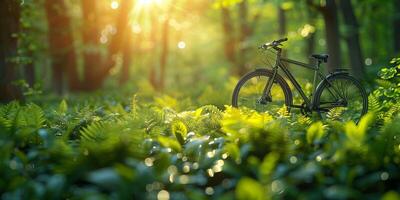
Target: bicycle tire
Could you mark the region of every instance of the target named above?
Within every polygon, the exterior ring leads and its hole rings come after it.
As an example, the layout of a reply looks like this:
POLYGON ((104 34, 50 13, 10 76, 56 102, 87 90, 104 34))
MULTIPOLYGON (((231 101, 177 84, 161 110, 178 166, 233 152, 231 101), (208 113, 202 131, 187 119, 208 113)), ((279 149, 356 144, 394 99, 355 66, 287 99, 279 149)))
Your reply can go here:
MULTIPOLYGON (((238 107, 238 101, 240 92, 244 84, 251 79, 255 77, 265 77, 270 78, 273 76, 274 72, 270 70, 266 69, 258 69, 256 70, 248 73, 241 78, 237 84, 234 90, 232 97, 232 106, 234 107, 238 107)), ((289 86, 285 80, 278 74, 276 74, 274 82, 275 85, 277 83, 282 90, 284 94, 285 101, 285 105, 287 106, 289 112, 290 107, 292 104, 293 100, 292 93, 289 86)))
MULTIPOLYGON (((354 92, 350 95, 357 95, 357 91, 360 96, 360 102, 352 101, 350 106, 350 103, 348 103, 349 99, 346 99, 347 105, 344 107, 347 109, 351 106, 357 106, 358 104, 363 107, 358 112, 353 114, 360 116, 356 116, 351 120, 354 120, 357 124, 362 117, 368 112, 368 96, 364 88, 360 82, 356 79, 350 75, 340 73, 342 74, 335 74, 329 77, 321 83, 321 86, 317 90, 315 94, 314 105, 315 103, 315 109, 318 113, 321 118, 323 119, 325 114, 324 113, 328 114, 330 112, 322 111, 324 109, 321 105, 321 100, 324 100, 326 94, 332 98, 334 98, 332 92, 327 89, 328 88, 335 89, 334 83, 335 84, 340 82, 337 81, 347 81, 348 85, 343 85, 343 82, 342 83, 343 88, 336 88, 343 96, 348 95, 344 93, 351 88, 359 90, 354 92)), ((344 119, 343 115, 343 121, 348 121, 348 119, 344 119)), ((335 108, 343 107, 345 106, 338 106, 335 108)))

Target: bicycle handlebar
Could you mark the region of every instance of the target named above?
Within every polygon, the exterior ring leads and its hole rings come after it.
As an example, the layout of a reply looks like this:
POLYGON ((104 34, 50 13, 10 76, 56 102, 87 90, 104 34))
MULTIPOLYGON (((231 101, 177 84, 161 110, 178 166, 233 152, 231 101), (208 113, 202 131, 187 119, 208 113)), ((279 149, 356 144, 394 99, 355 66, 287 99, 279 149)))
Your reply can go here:
POLYGON ((263 44, 263 45, 258 48, 263 49, 267 49, 271 47, 275 49, 279 47, 278 46, 282 45, 281 43, 288 41, 288 38, 281 38, 283 39, 276 40, 270 43, 263 44))

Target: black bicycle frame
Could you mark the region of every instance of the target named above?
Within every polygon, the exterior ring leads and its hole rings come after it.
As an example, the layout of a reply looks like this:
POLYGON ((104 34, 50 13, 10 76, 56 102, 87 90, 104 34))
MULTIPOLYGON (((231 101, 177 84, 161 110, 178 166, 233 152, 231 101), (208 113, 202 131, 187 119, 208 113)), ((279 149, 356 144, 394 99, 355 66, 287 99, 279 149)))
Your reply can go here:
MULTIPOLYGON (((273 76, 268 82, 264 90, 263 96, 265 97, 262 98, 267 99, 271 98, 270 95, 270 91, 279 68, 284 72, 287 77, 299 93, 303 99, 308 109, 312 110, 314 106, 314 100, 309 98, 305 93, 298 82, 297 81, 288 69, 284 63, 288 63, 303 67, 314 71, 313 90, 312 95, 314 96, 316 91, 317 83, 317 75, 322 81, 326 80, 326 78, 323 74, 319 72, 321 61, 318 60, 318 62, 316 66, 315 66, 297 61, 286 58, 282 58, 281 56, 281 52, 282 51, 278 50, 276 63, 273 69, 274 74, 273 75, 273 76)), ((290 107, 298 108, 302 108, 304 106, 300 105, 290 105, 290 107)))

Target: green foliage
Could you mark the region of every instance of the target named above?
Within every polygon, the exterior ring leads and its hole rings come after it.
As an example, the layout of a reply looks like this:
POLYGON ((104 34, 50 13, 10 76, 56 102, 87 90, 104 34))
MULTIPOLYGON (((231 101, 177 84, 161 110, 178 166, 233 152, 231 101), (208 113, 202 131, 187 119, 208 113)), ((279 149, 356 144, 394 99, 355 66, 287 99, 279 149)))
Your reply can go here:
POLYGON ((359 199, 368 196, 388 198, 396 198, 397 193, 393 193, 399 185, 400 170, 399 103, 393 101, 388 108, 382 101, 383 97, 375 93, 369 97, 371 113, 363 117, 359 123, 334 121, 340 118, 340 111, 332 110, 327 120, 315 121, 310 117, 287 113, 285 108, 274 114, 268 112, 260 113, 246 109, 239 109, 228 106, 223 110, 210 104, 191 110, 178 111, 183 108, 179 100, 166 95, 146 104, 142 103, 136 95, 124 101, 116 101, 112 98, 91 99, 86 101, 58 100, 46 105, 29 103, 23 104, 15 102, 0 106, 0 164, 1 170, 0 191, 8 200, 23 197, 36 199, 57 198, 76 198, 155 199, 166 194, 172 199, 186 198, 193 199, 281 199, 303 198, 310 199, 350 198, 359 199))
POLYGON ((239 200, 262 200, 266 199, 265 191, 262 185, 255 180, 252 179, 247 177, 243 177, 245 178, 240 179, 237 186, 236 193, 236 198, 239 200))
POLYGON ((307 142, 310 144, 314 143, 315 141, 319 141, 324 135, 324 127, 322 123, 323 122, 315 122, 317 123, 313 123, 308 129, 306 134, 307 142))

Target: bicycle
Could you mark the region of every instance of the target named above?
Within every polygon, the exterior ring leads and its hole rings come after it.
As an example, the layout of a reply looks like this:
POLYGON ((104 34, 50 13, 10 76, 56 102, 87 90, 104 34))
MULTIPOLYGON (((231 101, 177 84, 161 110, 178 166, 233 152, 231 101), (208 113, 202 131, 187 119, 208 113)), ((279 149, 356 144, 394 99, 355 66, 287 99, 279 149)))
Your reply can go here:
POLYGON ((346 69, 339 69, 324 76, 319 70, 322 63, 327 63, 329 55, 325 54, 314 54, 310 56, 317 61, 315 66, 301 62, 282 57, 282 43, 289 40, 285 38, 264 44, 259 48, 263 50, 272 50, 276 55, 276 62, 272 69, 261 68, 246 74, 240 79, 235 88, 232 97, 232 105, 235 107, 244 107, 261 112, 265 112, 267 110, 280 109, 285 106, 288 112, 293 108, 299 108, 301 113, 309 116, 313 113, 317 113, 320 118, 325 119, 333 116, 340 117, 343 121, 352 120, 358 122, 363 115, 367 113, 368 109, 368 98, 365 90, 359 81, 349 74, 346 69), (298 82, 284 63, 288 63, 303 67, 314 71, 313 88, 311 95, 308 97, 298 82), (293 104, 293 96, 292 91, 287 82, 277 71, 281 69, 295 89, 299 92, 303 104, 297 105, 293 104), (319 77, 320 83, 316 84, 319 77))

